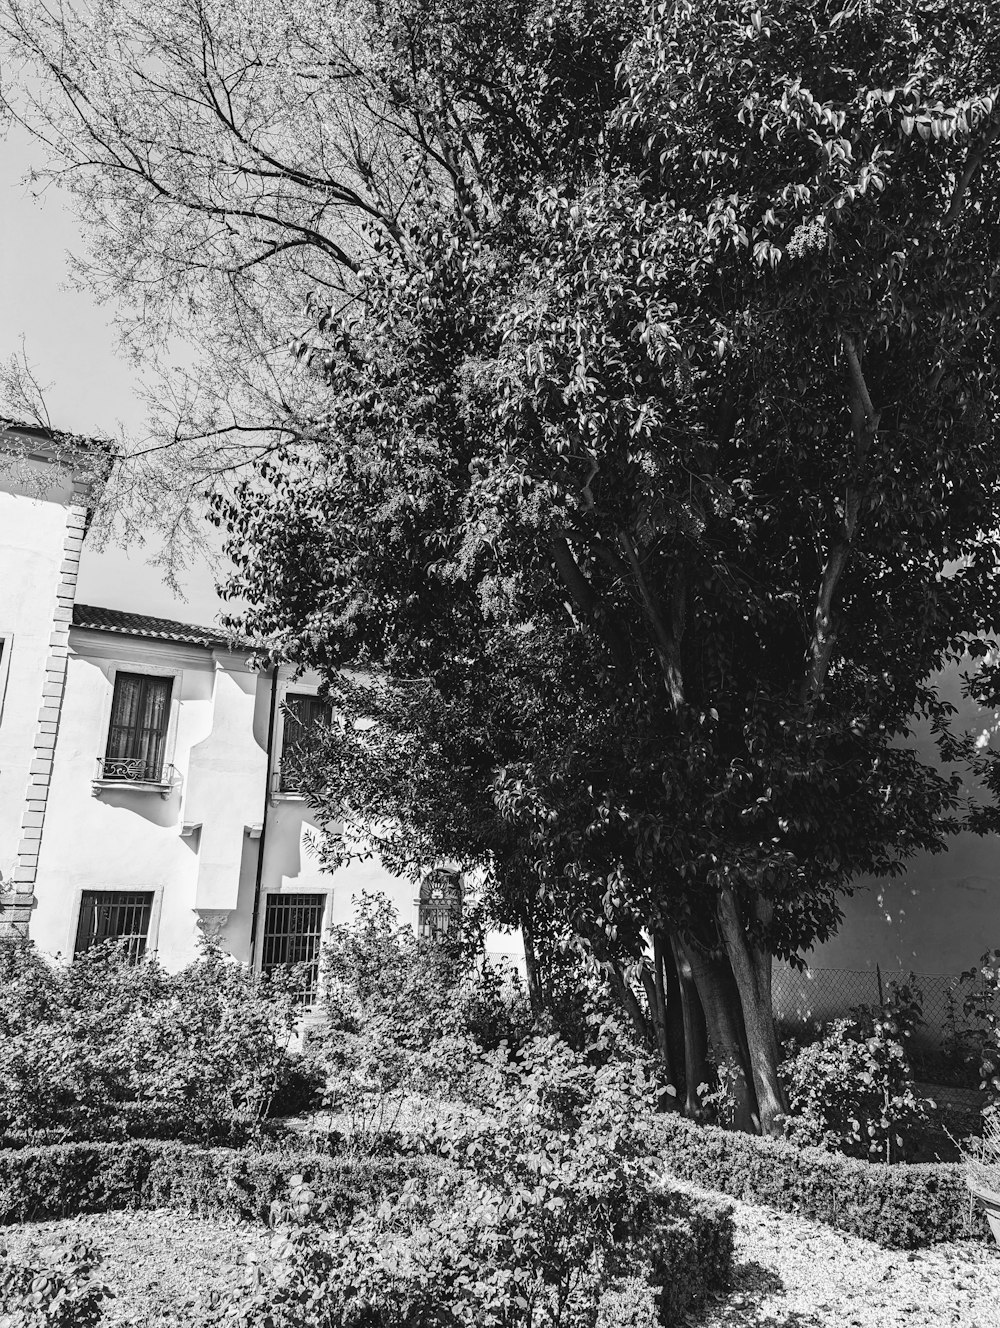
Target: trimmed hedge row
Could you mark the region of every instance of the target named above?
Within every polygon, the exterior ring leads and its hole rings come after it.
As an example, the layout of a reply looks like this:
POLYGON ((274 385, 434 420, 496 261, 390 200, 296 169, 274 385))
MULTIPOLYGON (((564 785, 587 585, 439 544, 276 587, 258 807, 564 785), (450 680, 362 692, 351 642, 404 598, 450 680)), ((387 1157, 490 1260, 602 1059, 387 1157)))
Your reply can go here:
POLYGON ((272 1201, 286 1196, 289 1177, 295 1173, 305 1175, 318 1198, 329 1203, 334 1213, 348 1216, 359 1206, 378 1202, 385 1194, 398 1192, 408 1177, 440 1174, 451 1169, 441 1159, 391 1157, 340 1158, 317 1154, 268 1153, 153 1141, 134 1141, 118 1143, 74 1143, 0 1151, 0 1225, 72 1216, 79 1213, 174 1207, 207 1216, 225 1214, 258 1221, 267 1219, 272 1201))
POLYGON ((651 1129, 649 1144, 670 1174, 731 1196, 813 1218, 845 1232, 870 1239, 887 1248, 911 1249, 967 1237, 988 1238, 989 1230, 984 1215, 973 1206, 960 1163, 928 1163, 893 1166, 864 1162, 815 1148, 799 1148, 787 1142, 701 1125, 676 1115, 664 1115, 651 1129))
MULTIPOLYGON (((286 1196, 289 1176, 303 1174, 318 1198, 328 1203, 333 1212, 347 1218, 359 1207, 373 1205, 387 1194, 398 1193, 407 1179, 454 1173, 451 1164, 432 1156, 340 1157, 300 1153, 268 1153, 148 1141, 118 1143, 72 1143, 0 1151, 0 1225, 73 1216, 82 1213, 173 1207, 205 1216, 234 1215, 253 1222, 267 1219, 273 1200, 286 1196)), ((659 1323, 675 1325, 704 1303, 706 1295, 728 1285, 733 1264, 733 1227, 730 1205, 673 1191, 667 1186, 650 1194, 651 1212, 646 1255, 655 1286, 659 1323)))

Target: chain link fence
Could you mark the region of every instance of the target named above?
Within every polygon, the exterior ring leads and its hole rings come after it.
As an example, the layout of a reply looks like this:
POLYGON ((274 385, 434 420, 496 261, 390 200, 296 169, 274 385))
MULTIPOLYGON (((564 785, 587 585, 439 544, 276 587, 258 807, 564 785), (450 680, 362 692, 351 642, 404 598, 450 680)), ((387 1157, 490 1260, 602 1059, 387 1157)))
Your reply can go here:
MULTIPOLYGON (((895 984, 909 983, 921 1001, 923 1021, 909 1050, 916 1081, 927 1088, 939 1105, 978 1112, 986 1100, 979 1087, 980 1047, 985 1030, 981 1020, 965 1009, 970 996, 984 996, 986 989, 979 975, 971 978, 944 974, 912 974, 875 968, 863 970, 812 968, 800 970, 776 963, 772 977, 773 1005, 779 1038, 795 1037, 799 1042, 818 1039, 825 1025, 861 1007, 876 1007, 884 1004, 895 984)), ((513 983, 521 968, 516 955, 489 951, 485 958, 504 980, 513 983)))
POLYGON ((916 1081, 934 1088, 938 1097, 957 1107, 980 1108, 985 1099, 979 1088, 979 1050, 985 1029, 980 1019, 965 1007, 969 998, 986 993, 981 979, 939 974, 921 975, 884 971, 877 965, 872 970, 808 969, 799 971, 785 966, 776 966, 773 973, 773 1006, 780 1037, 794 1036, 801 1040, 818 1037, 823 1026, 859 1007, 881 1006, 890 995, 894 984, 908 983, 921 1000, 923 1021, 909 1051, 916 1081))

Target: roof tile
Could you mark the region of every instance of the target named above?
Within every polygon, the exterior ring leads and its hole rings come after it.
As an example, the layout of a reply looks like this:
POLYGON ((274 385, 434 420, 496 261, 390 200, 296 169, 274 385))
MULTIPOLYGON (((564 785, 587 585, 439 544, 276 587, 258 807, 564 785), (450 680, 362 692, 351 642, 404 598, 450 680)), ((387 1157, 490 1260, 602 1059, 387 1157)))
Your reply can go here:
POLYGON ((73 623, 74 627, 109 632, 124 635, 172 641, 209 647, 229 646, 242 644, 218 629, 183 623, 167 619, 96 606, 76 604, 73 611, 73 623))

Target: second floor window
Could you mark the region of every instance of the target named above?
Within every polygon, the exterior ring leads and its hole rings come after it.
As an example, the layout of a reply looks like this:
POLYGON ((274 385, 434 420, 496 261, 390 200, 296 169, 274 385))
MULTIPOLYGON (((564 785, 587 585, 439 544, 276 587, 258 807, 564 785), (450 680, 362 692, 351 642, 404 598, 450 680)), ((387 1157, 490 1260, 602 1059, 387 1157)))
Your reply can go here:
POLYGON ((316 749, 320 729, 330 724, 331 716, 331 706, 313 694, 297 693, 287 693, 284 702, 284 720, 280 769, 280 792, 297 792, 302 783, 303 760, 316 749))
POLYGON ((103 778, 108 779, 141 782, 159 782, 163 780, 166 736, 169 719, 172 679, 142 674, 117 673, 116 677, 107 747, 103 763, 103 778))

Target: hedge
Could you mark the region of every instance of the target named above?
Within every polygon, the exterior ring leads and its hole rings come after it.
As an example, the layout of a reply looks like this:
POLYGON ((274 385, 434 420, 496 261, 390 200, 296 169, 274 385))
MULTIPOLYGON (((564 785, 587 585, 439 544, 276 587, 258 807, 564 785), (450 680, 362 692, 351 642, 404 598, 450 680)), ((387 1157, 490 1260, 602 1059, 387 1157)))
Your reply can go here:
POLYGON ((886 1248, 913 1249, 966 1237, 988 1238, 989 1231, 984 1215, 973 1206, 960 1163, 930 1163, 889 1165, 865 1162, 815 1148, 800 1148, 787 1142, 701 1125, 676 1115, 664 1115, 652 1127, 649 1141, 652 1150, 672 1175, 731 1196, 813 1218, 845 1232, 869 1239, 886 1248))
MULTIPOLYGON (((116 1210, 174 1208, 209 1216, 229 1215, 256 1222, 267 1218, 273 1200, 285 1196, 290 1175, 304 1174, 317 1198, 328 1203, 332 1212, 348 1218, 359 1207, 372 1205, 413 1177, 453 1174, 453 1166, 434 1156, 335 1157, 297 1152, 271 1153, 149 1141, 115 1143, 69 1143, 0 1151, 0 1225, 116 1210)), ((645 1257, 655 1290, 660 1325, 677 1325, 704 1302, 706 1295, 728 1285, 733 1263, 733 1224, 729 1205, 673 1191, 666 1185, 651 1192, 645 1257)))
POLYGON ((0 1225, 72 1216, 78 1213, 157 1208, 178 1208, 204 1215, 234 1215, 246 1220, 266 1220, 273 1200, 285 1196, 290 1175, 304 1174, 319 1199, 328 1202, 333 1212, 349 1216, 358 1206, 377 1202, 387 1193, 398 1192, 406 1178, 423 1174, 438 1174, 450 1168, 438 1158, 384 1157, 344 1158, 308 1153, 269 1153, 154 1141, 133 1141, 117 1143, 73 1143, 0 1151, 0 1225))

